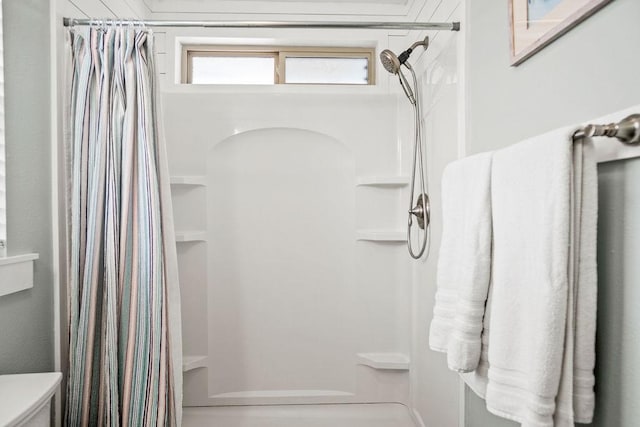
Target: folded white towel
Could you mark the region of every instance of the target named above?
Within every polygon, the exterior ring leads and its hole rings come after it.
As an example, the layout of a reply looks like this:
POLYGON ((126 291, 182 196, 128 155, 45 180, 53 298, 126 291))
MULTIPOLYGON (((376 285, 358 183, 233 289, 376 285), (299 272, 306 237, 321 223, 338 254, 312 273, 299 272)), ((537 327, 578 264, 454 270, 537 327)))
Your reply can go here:
POLYGON ((597 174, 593 144, 589 140, 575 145, 573 153, 572 214, 572 242, 569 273, 570 289, 568 304, 567 333, 563 366, 556 411, 556 425, 565 425, 560 422, 573 426, 573 422, 588 423, 592 421, 595 404, 595 397, 593 389, 595 382, 593 371, 595 363, 595 342, 597 295, 597 270, 596 263, 597 241, 597 174), (564 375, 564 372, 572 372, 573 375, 564 375))
POLYGON ((517 421, 528 427, 574 426, 574 422, 591 422, 594 405, 594 386, 596 283, 595 251, 597 204, 596 169, 592 146, 588 141, 573 145, 566 135, 566 130, 558 130, 494 152, 492 176, 492 203, 494 239, 491 290, 483 334, 483 350, 480 364, 476 372, 462 376, 475 392, 486 398, 487 408, 497 415, 517 421))
POLYGON ((430 328, 430 347, 435 350, 447 352, 448 368, 460 372, 470 372, 476 368, 480 357, 482 324, 490 277, 491 249, 491 214, 490 205, 491 153, 482 153, 453 162, 447 166, 443 175, 442 192, 443 229, 438 264, 436 301, 433 318, 430 328))

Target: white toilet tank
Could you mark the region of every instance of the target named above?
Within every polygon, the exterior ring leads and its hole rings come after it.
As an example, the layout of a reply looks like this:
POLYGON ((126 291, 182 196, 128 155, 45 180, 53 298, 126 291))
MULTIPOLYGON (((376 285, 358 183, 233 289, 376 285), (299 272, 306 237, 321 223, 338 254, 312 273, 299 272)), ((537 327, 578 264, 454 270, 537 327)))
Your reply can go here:
POLYGON ((20 374, 10 375, 0 375, 0 427, 50 427, 50 410, 51 400, 61 380, 61 373, 55 372, 43 373, 20 374))

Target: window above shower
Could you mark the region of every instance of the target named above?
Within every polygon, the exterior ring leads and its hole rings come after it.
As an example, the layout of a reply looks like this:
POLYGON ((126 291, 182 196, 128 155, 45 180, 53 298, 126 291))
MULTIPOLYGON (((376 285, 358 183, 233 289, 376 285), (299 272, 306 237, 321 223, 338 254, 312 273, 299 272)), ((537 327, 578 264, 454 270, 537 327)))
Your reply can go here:
POLYGON ((237 84, 246 85, 307 84, 351 85, 370 85, 375 83, 374 48, 308 47, 223 46, 209 45, 183 45, 182 54, 182 83, 191 84, 229 85, 237 84))

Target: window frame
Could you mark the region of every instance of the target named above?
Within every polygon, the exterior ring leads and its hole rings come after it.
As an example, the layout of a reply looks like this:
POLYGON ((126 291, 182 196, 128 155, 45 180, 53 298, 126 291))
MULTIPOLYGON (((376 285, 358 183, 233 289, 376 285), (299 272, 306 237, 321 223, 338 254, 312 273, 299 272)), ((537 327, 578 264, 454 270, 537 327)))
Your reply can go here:
POLYGON ((286 46, 260 46, 238 45, 207 45, 203 44, 191 45, 186 44, 182 46, 181 63, 181 84, 192 84, 192 57, 274 57, 274 85, 310 85, 365 86, 375 85, 375 48, 359 47, 286 46), (368 64, 367 69, 367 84, 342 83, 286 83, 286 61, 287 57, 304 58, 349 58, 366 59, 368 64))

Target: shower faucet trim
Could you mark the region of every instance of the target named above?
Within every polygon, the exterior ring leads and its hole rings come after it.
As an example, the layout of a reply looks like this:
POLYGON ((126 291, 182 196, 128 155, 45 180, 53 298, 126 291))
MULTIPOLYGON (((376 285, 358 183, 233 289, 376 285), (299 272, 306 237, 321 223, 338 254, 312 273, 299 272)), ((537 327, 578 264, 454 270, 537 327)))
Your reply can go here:
POLYGON ((398 56, 389 49, 383 50, 380 54, 380 59, 383 66, 389 73, 397 75, 402 88, 413 107, 414 113, 414 139, 412 168, 407 230, 407 242, 408 250, 412 258, 417 259, 421 258, 426 251, 430 238, 430 203, 427 188, 426 168, 424 156, 426 152, 423 141, 422 120, 420 97, 420 88, 416 74, 408 60, 411 54, 417 47, 422 46, 427 49, 429 45, 429 38, 425 37, 424 39, 416 42, 398 56), (414 251, 412 239, 413 219, 415 215, 419 229, 424 230, 423 234, 418 231, 418 244, 417 251, 414 251), (401 69, 403 65, 410 71, 413 82, 413 90, 401 69), (416 189, 416 181, 420 188, 416 189), (419 239, 421 233, 423 238, 419 239), (418 194, 416 199, 416 190, 418 194))

